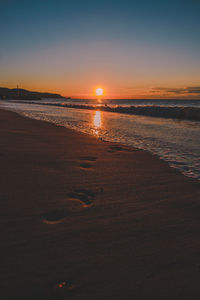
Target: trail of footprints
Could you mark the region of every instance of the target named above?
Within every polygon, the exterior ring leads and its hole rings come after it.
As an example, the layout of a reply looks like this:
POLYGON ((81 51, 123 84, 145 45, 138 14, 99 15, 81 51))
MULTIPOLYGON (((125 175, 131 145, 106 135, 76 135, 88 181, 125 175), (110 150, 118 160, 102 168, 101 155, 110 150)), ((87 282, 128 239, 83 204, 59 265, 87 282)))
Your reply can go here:
MULTIPOLYGON (((81 203, 82 207, 91 207, 96 196, 96 192, 83 188, 78 188, 68 194, 69 199, 73 200, 78 201, 81 203)), ((53 298, 58 299, 63 299, 71 295, 71 294, 74 290, 75 287, 71 281, 67 280, 60 280, 52 285, 50 288, 53 298)), ((55 224, 62 223, 69 214, 70 213, 66 212, 64 209, 61 209, 52 211, 46 213, 42 215, 44 223, 49 224, 55 224)), ((80 167, 84 169, 88 169, 92 167, 93 165, 92 163, 96 162, 97 158, 93 156, 82 156, 84 157, 80 157, 80 167)), ((112 152, 126 150, 126 149, 116 145, 117 146, 112 146, 108 148, 107 152, 112 152)), ((100 188, 100 192, 102 193, 104 188, 100 188)))
MULTIPOLYGON (((86 189, 82 188, 78 188, 68 194, 68 199, 71 200, 79 201, 84 208, 88 208, 92 206, 96 196, 96 192, 86 189)), ((44 223, 49 224, 57 224, 63 222, 65 218, 69 215, 69 212, 67 212, 63 209, 59 209, 61 210, 56 210, 48 212, 42 215, 44 223)), ((86 169, 92 168, 97 159, 95 156, 84 156, 80 157, 81 164, 80 165, 81 168, 86 169)), ((125 151, 130 151, 130 149, 116 145, 111 145, 107 150, 108 152, 125 151)), ((100 191, 101 193, 103 189, 101 187, 100 191)))
MULTIPOLYGON (((79 188, 74 190, 68 194, 68 199, 71 200, 79 201, 84 208, 89 207, 91 207, 96 196, 96 193, 90 190, 82 188, 79 188)), ((60 210, 56 210, 48 212, 42 215, 43 221, 44 223, 49 224, 55 224, 62 223, 69 214, 68 212, 67 212, 63 209, 58 209, 60 210)), ((79 158, 82 162, 80 165, 81 168, 87 169, 92 167, 91 162, 96 162, 97 158, 93 156, 83 156, 79 158)))
MULTIPOLYGON (((68 199, 71 200, 79 201, 83 208, 87 208, 92 206, 94 199, 95 201, 96 194, 95 192, 84 188, 78 188, 68 194, 68 199)), ((54 300, 55 299, 63 299, 69 296, 70 298, 72 292, 73 294, 75 287, 71 281, 67 280, 62 280, 55 283, 51 286, 49 291, 52 295, 54 300)), ((68 215, 70 213, 68 213, 63 209, 59 209, 61 210, 56 210, 48 212, 42 215, 44 223, 49 224, 58 224, 63 222, 68 215)), ((91 162, 95 162, 97 158, 92 156, 86 156, 79 158, 82 162, 79 167, 86 169, 91 168, 91 162)))

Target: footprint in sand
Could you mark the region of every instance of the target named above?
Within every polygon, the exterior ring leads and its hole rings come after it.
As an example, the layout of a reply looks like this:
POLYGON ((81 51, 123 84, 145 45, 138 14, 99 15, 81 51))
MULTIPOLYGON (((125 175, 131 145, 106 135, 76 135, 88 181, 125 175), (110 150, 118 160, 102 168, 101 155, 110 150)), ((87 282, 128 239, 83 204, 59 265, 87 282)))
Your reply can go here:
POLYGON ((85 189, 77 189, 75 190, 74 191, 74 192, 68 194, 69 197, 73 200, 77 200, 81 202, 84 206, 91 206, 93 201, 94 200, 96 195, 95 194, 95 193, 89 190, 85 189))
POLYGON ((60 281, 55 283, 53 287, 55 288, 53 289, 61 289, 72 290, 74 287, 72 283, 70 282, 72 281, 66 280, 60 280, 60 281))
POLYGON ((98 159, 96 157, 92 156, 86 156, 82 157, 79 159, 83 161, 80 165, 81 168, 88 169, 92 167, 93 165, 89 162, 94 162, 98 159))
POLYGON ((43 219, 43 222, 47 224, 56 224, 60 223, 64 220, 67 215, 67 213, 63 210, 53 210, 55 211, 51 211, 46 213, 42 215, 43 219))
POLYGON ((45 292, 45 300, 46 298, 51 299, 60 299, 58 300, 67 299, 71 298, 73 291, 74 293, 75 287, 75 286, 71 281, 67 280, 59 280, 61 281, 50 283, 49 285, 45 292))
POLYGON ((82 168, 87 169, 92 167, 93 166, 89 163, 81 163, 80 166, 82 168))

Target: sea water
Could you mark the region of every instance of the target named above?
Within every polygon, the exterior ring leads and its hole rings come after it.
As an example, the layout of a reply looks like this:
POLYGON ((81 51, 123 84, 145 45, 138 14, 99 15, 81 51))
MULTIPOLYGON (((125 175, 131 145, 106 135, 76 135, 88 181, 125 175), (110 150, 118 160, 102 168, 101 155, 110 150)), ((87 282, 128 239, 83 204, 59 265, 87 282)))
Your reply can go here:
MULTIPOLYGON (((162 159, 168 162, 170 166, 178 169, 187 176, 196 178, 200 180, 200 122, 183 120, 160 118, 145 116, 130 115, 126 114, 101 111, 98 110, 99 101, 89 100, 70 100, 43 99, 45 100, 32 102, 31 104, 25 101, 21 102, 13 101, 0 101, 0 107, 14 111, 31 118, 50 122, 86 133, 94 135, 103 140, 122 143, 126 145, 149 151, 154 154, 158 155, 162 159), (62 106, 53 106, 48 104, 76 103, 83 105, 92 104, 97 108, 92 110, 84 109, 70 108, 62 106)), ((122 105, 126 106, 133 105, 173 106, 186 107, 200 107, 200 101, 195 101, 149 100, 112 100, 108 100, 110 105, 122 105)))

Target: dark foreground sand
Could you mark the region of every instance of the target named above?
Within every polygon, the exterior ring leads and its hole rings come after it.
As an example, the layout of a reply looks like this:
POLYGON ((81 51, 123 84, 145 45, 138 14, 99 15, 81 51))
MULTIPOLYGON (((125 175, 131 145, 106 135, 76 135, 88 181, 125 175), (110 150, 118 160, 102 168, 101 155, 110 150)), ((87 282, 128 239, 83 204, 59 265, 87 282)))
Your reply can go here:
POLYGON ((0 225, 1 229, 0 242, 0 299, 44 299, 100 300, 147 299, 199 299, 200 295, 200 183, 185 177, 157 158, 143 151, 117 147, 113 144, 102 142, 93 137, 85 135, 46 123, 24 118, 14 113, 0 110, 0 225))

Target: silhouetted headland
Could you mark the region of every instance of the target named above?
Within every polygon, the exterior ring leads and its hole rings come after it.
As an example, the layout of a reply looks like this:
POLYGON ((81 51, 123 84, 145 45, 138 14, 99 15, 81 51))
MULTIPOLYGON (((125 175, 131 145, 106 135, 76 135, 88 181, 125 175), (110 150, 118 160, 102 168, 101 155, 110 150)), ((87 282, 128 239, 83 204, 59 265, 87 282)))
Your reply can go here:
POLYGON ((29 91, 24 89, 20 89, 18 88, 12 89, 0 87, 0 99, 5 99, 24 100, 39 100, 43 98, 64 98, 62 95, 58 94, 42 92, 29 91))

